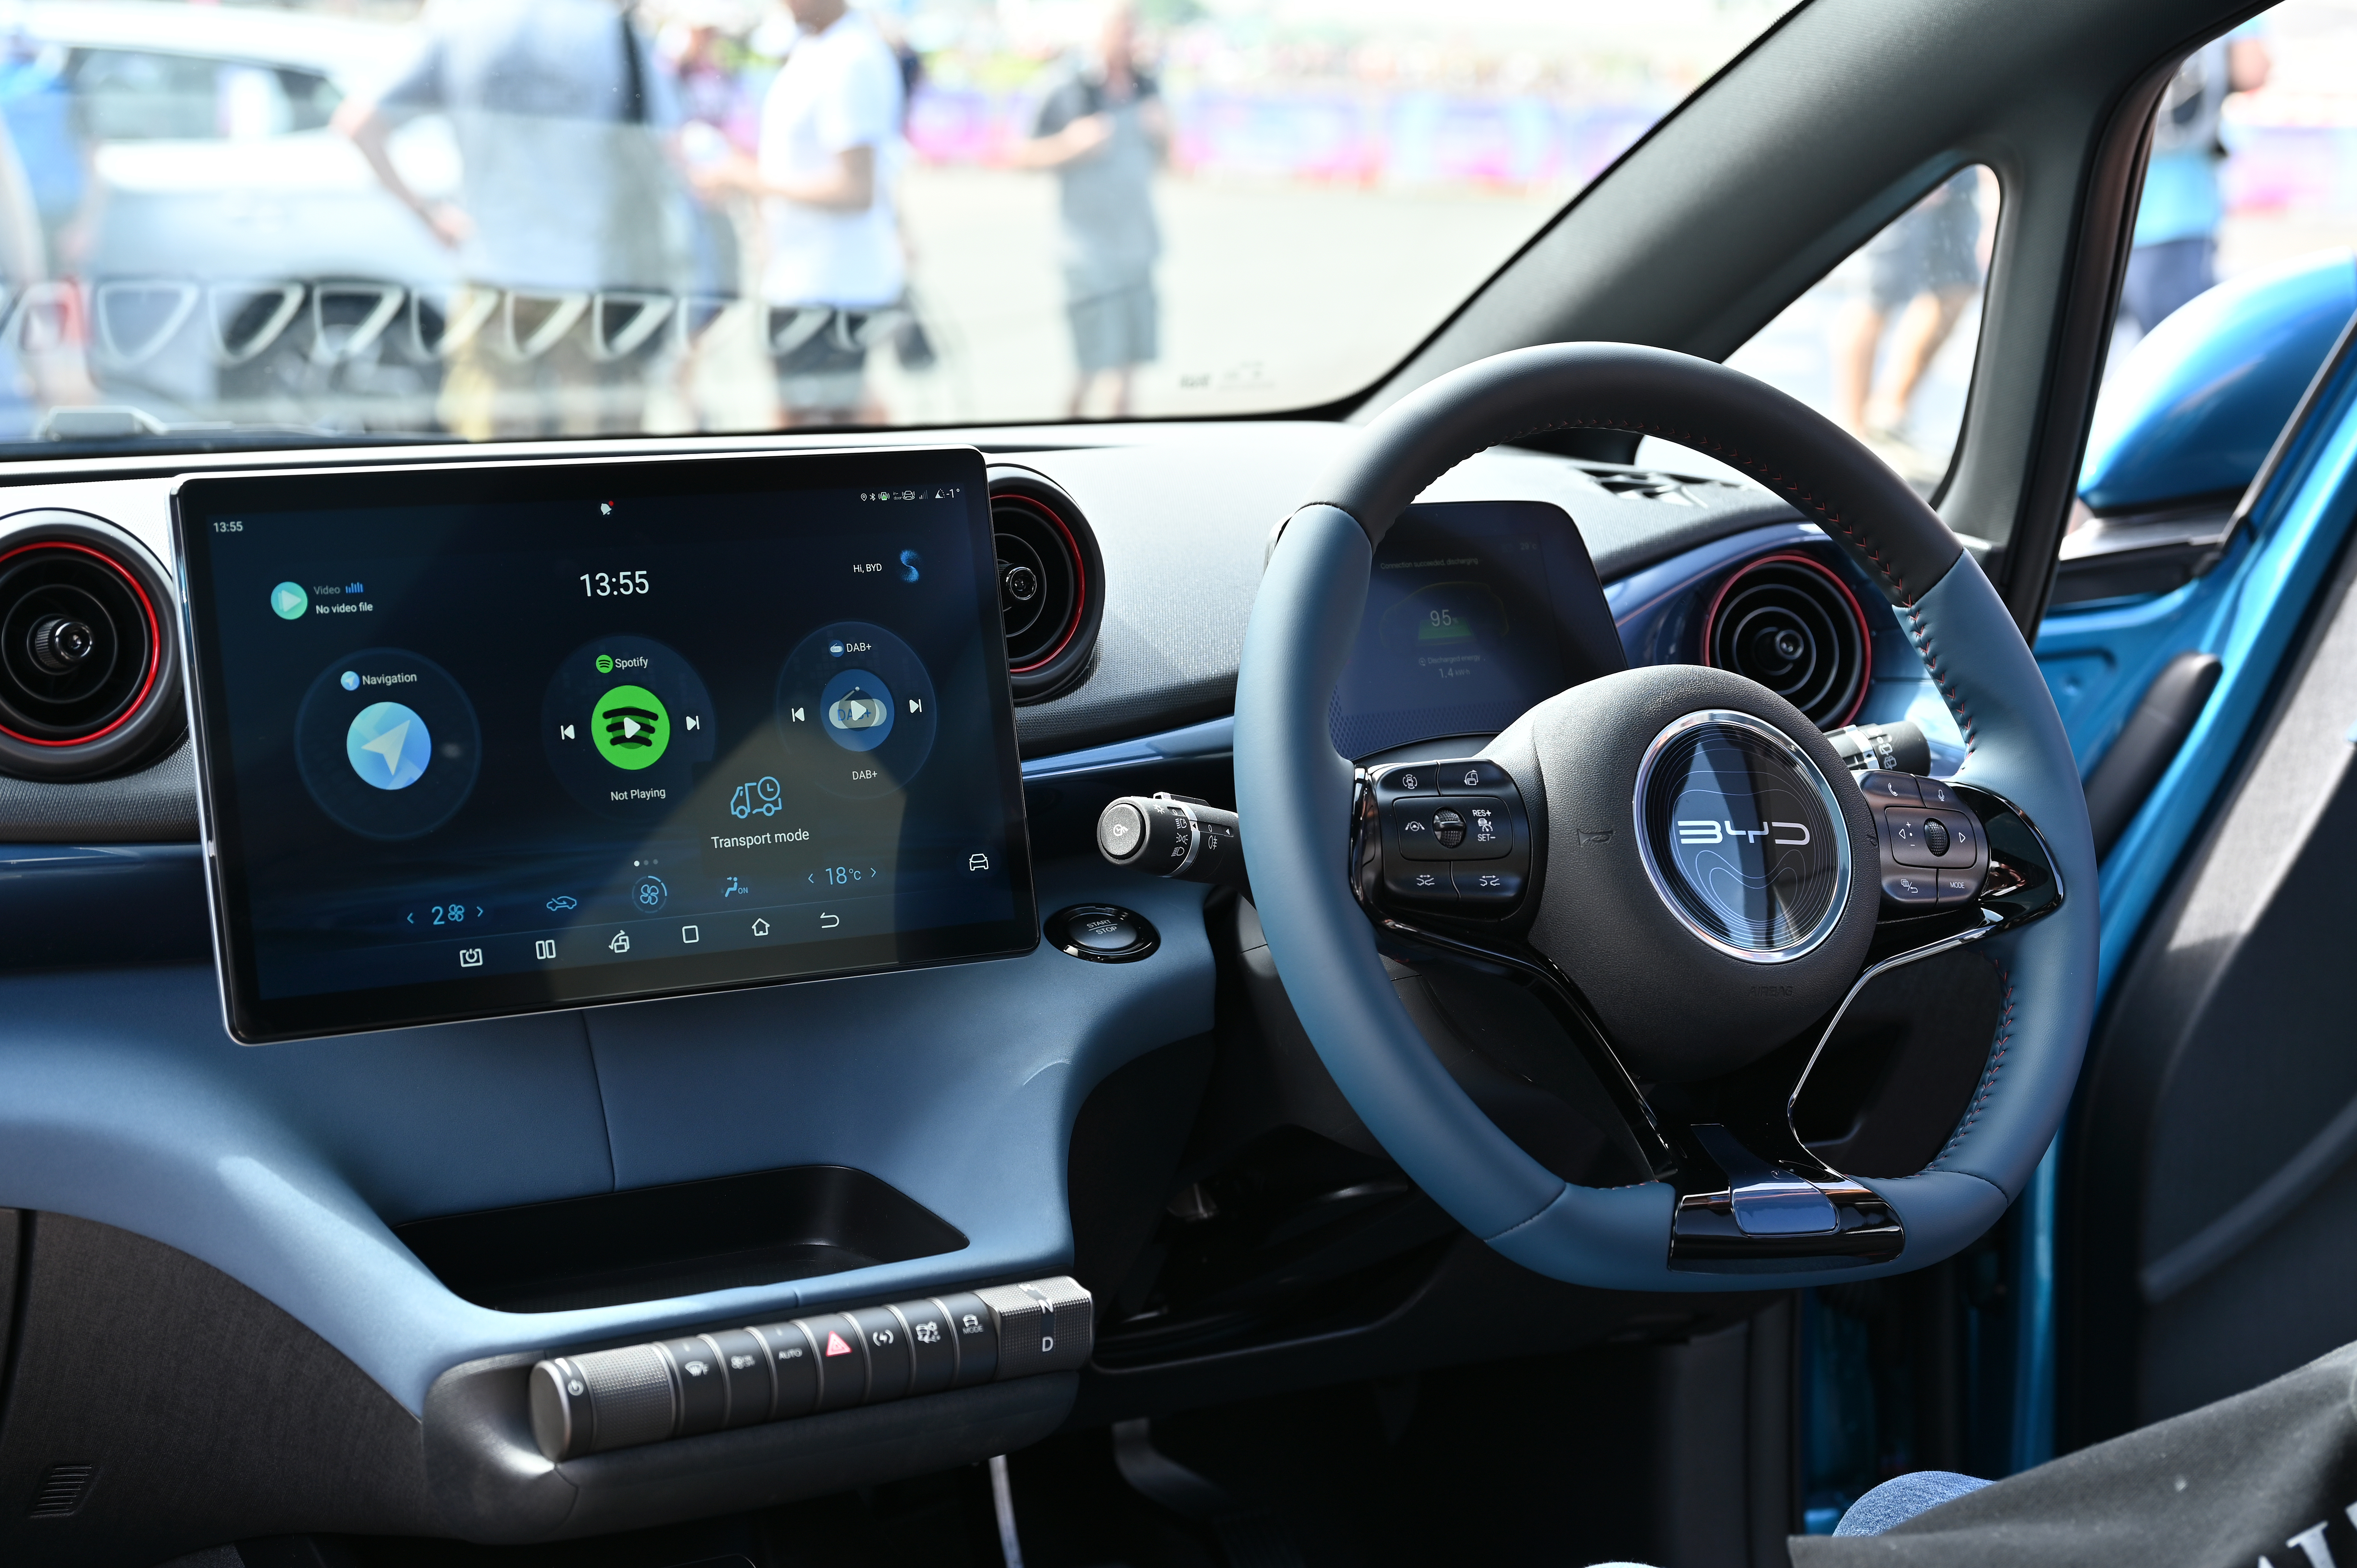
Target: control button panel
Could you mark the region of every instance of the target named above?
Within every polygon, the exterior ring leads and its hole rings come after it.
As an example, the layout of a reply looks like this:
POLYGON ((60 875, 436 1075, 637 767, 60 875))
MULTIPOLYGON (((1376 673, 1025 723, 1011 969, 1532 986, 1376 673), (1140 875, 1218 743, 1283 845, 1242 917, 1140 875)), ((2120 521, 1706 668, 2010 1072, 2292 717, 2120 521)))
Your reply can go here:
POLYGON ((1089 1292, 1070 1277, 1058 1277, 609 1349, 544 1359, 533 1367, 529 1385, 532 1425, 538 1446, 553 1461, 662 1441, 1081 1367, 1093 1345, 1093 1303, 1089 1292))
POLYGON ((1876 768, 1857 778, 1873 812, 1879 852, 1883 912, 1887 915, 1918 915, 1968 905, 1978 894, 1990 865, 1979 820, 1943 780, 1876 768))
POLYGON ((1528 886, 1532 851, 1528 817, 1515 782, 1502 766, 1484 757, 1393 765, 1374 771, 1367 779, 1375 830, 1361 839, 1363 886, 1404 907, 1481 918, 1502 917, 1520 904, 1528 886))

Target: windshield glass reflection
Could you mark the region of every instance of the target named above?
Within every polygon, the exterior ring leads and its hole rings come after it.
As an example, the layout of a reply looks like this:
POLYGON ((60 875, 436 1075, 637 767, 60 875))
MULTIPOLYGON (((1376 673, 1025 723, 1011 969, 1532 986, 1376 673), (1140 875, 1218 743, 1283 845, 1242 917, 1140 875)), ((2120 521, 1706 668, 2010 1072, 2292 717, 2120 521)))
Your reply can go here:
POLYGON ((0 442, 415 435, 474 439, 1249 413, 1315 406, 1351 393, 1390 367, 1586 183, 1785 9, 1784 0, 1676 0, 1636 13, 1593 0, 1474 0, 1442 9, 1387 0, 910 0, 847 8, 844 0, 345 0, 305 5, 179 5, 162 0, 0 0, 0 442))

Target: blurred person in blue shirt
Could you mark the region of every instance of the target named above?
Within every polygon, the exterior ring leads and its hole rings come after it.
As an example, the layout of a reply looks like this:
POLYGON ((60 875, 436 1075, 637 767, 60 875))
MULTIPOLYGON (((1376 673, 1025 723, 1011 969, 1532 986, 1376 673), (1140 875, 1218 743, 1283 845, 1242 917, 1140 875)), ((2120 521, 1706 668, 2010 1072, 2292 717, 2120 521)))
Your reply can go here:
POLYGON ((2273 64, 2266 45, 2249 26, 2198 49, 2182 63, 2166 91, 2155 120, 2153 144, 2136 222, 2130 263, 2123 289, 2119 314, 2144 333, 2216 283, 2217 232, 2225 212, 2218 169, 2226 155, 2221 134, 2223 103, 2229 93, 2253 91, 2266 84, 2273 64))

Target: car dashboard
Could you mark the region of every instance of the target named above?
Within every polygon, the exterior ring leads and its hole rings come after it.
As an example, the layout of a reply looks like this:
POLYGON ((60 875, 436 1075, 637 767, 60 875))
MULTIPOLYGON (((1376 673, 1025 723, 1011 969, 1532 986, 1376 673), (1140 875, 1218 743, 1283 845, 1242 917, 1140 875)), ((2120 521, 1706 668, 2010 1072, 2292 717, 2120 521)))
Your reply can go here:
MULTIPOLYGON (((1248 899, 1108 865, 1094 832, 1109 800, 1159 791, 1232 809, 1229 757, 1237 660, 1270 533, 1351 435, 1345 425, 1280 422, 915 433, 883 444, 976 446, 987 460, 1032 884, 1053 937, 1017 957, 244 1047, 224 1030, 191 747, 178 690, 158 690, 137 744, 95 779, 44 764, 0 779, 0 1201, 27 1218, 6 1234, 16 1351, 0 1482, 31 1496, 58 1466, 93 1465, 94 1486, 165 1487, 178 1506, 117 1517, 114 1549, 188 1550, 221 1529, 344 1530, 518 1540, 579 1535, 809 1496, 1003 1453, 1062 1427, 1357 1375, 1734 1318, 1744 1296, 1620 1297, 1535 1280, 1466 1237, 1383 1157, 1292 1025, 1248 899), (673 1402, 629 1438, 568 1435, 565 1387, 643 1365, 673 1402), (856 1391, 788 1396, 791 1364, 866 1336, 856 1391), (927 1360, 941 1334, 986 1316, 998 1361, 927 1360), (701 1345, 761 1371, 697 1405, 701 1345)), ((1823 726, 1914 720, 1946 774, 1964 747, 1900 622, 1839 550, 1766 492, 1679 467, 1501 447, 1460 464, 1420 498, 1428 508, 1514 502, 1592 560, 1614 659, 1722 664, 1782 691, 1823 726)), ((0 514, 0 551, 74 540, 168 585, 175 486, 253 467, 251 456, 122 455, 16 468, 0 514)), ((1356 731, 1364 763, 1477 751, 1491 729, 1444 706, 1356 731)), ((606 459, 826 446, 825 442, 597 442, 606 459)), ((297 453, 298 465, 464 463, 464 449, 297 453)), ((568 446, 500 449, 500 461, 582 456, 568 446)))

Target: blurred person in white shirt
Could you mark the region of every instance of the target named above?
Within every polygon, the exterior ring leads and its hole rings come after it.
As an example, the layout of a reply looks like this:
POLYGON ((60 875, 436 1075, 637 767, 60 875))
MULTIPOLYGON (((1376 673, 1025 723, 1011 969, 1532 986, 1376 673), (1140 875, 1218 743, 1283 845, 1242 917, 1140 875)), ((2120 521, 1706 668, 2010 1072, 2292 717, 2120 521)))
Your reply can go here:
POLYGON ((899 155, 904 94, 901 65, 876 27, 841 0, 787 0, 801 33, 763 102, 758 158, 735 158, 698 173, 705 189, 739 189, 761 199, 769 252, 762 280, 769 341, 787 425, 877 424, 886 417, 866 390, 866 360, 869 347, 889 339, 905 319, 897 308, 906 291, 906 264, 891 197, 899 155))

